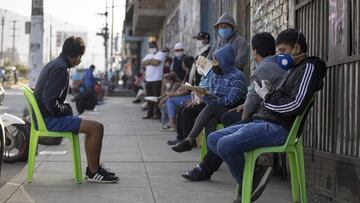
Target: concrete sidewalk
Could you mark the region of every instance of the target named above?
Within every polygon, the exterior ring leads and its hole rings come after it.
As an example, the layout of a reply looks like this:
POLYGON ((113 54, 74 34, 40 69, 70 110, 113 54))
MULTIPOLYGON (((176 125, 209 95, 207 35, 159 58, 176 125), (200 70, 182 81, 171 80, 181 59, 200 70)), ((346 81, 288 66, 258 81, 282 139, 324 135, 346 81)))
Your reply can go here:
MULTIPOLYGON (((93 117, 105 124, 105 134, 101 161, 119 176, 120 180, 118 184, 97 184, 89 183, 84 180, 83 184, 75 184, 73 179, 72 162, 69 143, 66 139, 60 146, 52 147, 45 147, 42 151, 66 151, 66 154, 58 155, 38 155, 33 183, 26 183, 26 168, 0 189, 0 202, 45 202, 64 202, 68 203, 77 202, 110 202, 133 203, 169 203, 173 202, 204 203, 231 203, 235 193, 235 183, 228 170, 226 164, 214 175, 211 181, 199 182, 190 182, 183 179, 180 174, 185 171, 192 168, 198 163, 200 151, 196 149, 181 154, 173 152, 165 142, 175 136, 175 132, 160 132, 160 122, 152 120, 141 120, 142 113, 138 105, 131 104, 132 98, 114 98, 107 99, 104 105, 97 106, 97 112, 87 112, 85 116, 93 117)), ((275 202, 280 203, 291 202, 291 192, 289 182, 285 182, 273 177, 262 197, 256 202, 261 203, 275 202)), ((85 153, 82 146, 83 173, 85 171, 86 163, 85 153)), ((80 134, 82 142, 84 136, 80 134)))

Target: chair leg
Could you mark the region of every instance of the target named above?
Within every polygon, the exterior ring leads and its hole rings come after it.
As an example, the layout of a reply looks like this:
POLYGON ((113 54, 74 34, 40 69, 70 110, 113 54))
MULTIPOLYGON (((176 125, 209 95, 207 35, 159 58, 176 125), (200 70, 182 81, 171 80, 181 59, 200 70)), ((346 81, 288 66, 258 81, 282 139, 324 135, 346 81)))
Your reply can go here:
POLYGON ((201 152, 200 159, 202 162, 204 158, 207 153, 207 142, 206 138, 207 139, 203 130, 202 134, 203 138, 202 136, 201 152))
POLYGON ((29 149, 28 160, 28 167, 27 182, 30 183, 32 182, 34 169, 35 162, 35 158, 37 149, 38 140, 38 136, 34 134, 31 134, 30 137, 29 149))
POLYGON ((255 165, 256 157, 254 157, 254 153, 250 152, 247 152, 245 156, 245 163, 243 175, 242 192, 242 198, 241 202, 244 203, 250 203, 251 201, 252 186, 254 169, 255 165))
POLYGON ((298 173, 298 169, 296 161, 295 153, 293 152, 289 152, 288 154, 290 170, 291 181, 292 193, 293 198, 293 202, 299 202, 300 198, 299 189, 300 191, 299 184, 298 173))
POLYGON ((301 197, 301 202, 303 203, 307 203, 307 196, 306 185, 305 172, 304 159, 304 155, 302 142, 301 142, 297 144, 296 149, 296 159, 298 166, 298 171, 300 187, 301 197))
POLYGON ((80 145, 79 136, 73 133, 71 141, 72 147, 73 158, 74 170, 75 182, 79 184, 82 183, 82 169, 81 160, 80 145))

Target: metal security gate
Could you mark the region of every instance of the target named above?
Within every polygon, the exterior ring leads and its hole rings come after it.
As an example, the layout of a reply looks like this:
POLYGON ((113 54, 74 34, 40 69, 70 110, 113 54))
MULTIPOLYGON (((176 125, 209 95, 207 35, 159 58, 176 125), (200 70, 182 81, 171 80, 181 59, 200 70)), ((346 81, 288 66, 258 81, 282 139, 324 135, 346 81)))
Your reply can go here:
POLYGON ((360 202, 360 95, 360 1, 356 0, 296 0, 295 11, 295 27, 304 34, 309 46, 309 55, 318 56, 327 62, 328 70, 323 89, 318 95, 317 101, 308 118, 304 131, 304 138, 306 149, 306 169, 309 192, 314 202, 360 202))

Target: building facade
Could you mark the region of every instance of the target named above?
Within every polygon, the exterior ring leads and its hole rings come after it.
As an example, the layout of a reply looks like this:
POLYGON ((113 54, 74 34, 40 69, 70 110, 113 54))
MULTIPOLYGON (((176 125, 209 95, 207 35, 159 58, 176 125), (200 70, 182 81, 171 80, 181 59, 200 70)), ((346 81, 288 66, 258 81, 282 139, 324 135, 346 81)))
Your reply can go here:
MULTIPOLYGON (((302 135, 305 143, 305 162, 309 202, 360 202, 360 129, 360 121, 360 2, 356 0, 341 1, 337 0, 239 0, 235 1, 225 0, 138 0, 132 1, 138 13, 134 12, 134 16, 138 21, 134 25, 135 35, 144 36, 157 36, 161 47, 172 48, 176 42, 181 42, 185 45, 187 54, 194 55, 195 46, 191 37, 201 30, 209 32, 214 42, 216 35, 212 26, 223 12, 231 13, 237 21, 239 33, 250 42, 251 36, 260 32, 271 32, 275 38, 283 29, 294 28, 305 34, 309 48, 308 54, 317 56, 326 61, 328 69, 323 90, 318 94, 316 102, 309 115, 302 135)), ((251 72, 251 62, 245 70, 248 76, 251 72)))

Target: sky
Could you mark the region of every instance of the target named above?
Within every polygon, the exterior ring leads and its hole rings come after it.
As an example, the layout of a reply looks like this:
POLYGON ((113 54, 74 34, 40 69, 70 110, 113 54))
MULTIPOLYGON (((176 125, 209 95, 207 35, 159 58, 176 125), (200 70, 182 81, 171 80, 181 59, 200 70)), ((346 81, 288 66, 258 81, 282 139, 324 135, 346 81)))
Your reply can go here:
MULTIPOLYGON (((81 25, 90 29, 96 30, 104 25, 105 19, 95 13, 104 13, 106 6, 106 0, 43 0, 45 14, 55 16, 71 23, 81 25)), ((0 7, 6 9, 19 13, 26 16, 31 16, 31 0, 1 0, 0 7)), ((114 30, 117 30, 117 32, 121 32, 123 19, 124 19, 125 11, 124 13, 126 0, 114 0, 114 30)), ((110 7, 112 3, 112 0, 108 0, 108 7, 110 7)), ((111 21, 111 15, 109 15, 108 20, 109 26, 111 21)), ((109 8, 109 14, 111 12, 111 8, 109 8)))
MULTIPOLYGON (((97 13, 104 13, 106 8, 106 0, 43 0, 44 8, 44 15, 49 16, 53 16, 52 20, 44 21, 44 27, 45 31, 44 36, 44 62, 46 62, 48 57, 46 54, 47 46, 49 45, 48 38, 49 21, 52 21, 54 38, 56 37, 56 31, 60 30, 69 31, 69 29, 76 32, 80 32, 84 29, 87 29, 88 37, 87 50, 82 65, 86 67, 95 62, 98 68, 103 69, 104 60, 103 39, 95 34, 95 33, 100 31, 105 25, 105 17, 103 16, 97 15, 97 13), (78 25, 77 29, 74 29, 74 25, 78 25), (64 23, 65 22, 72 25, 71 26, 64 23), (90 34, 88 30, 92 31, 90 34)), ((31 6, 32 0, 0 0, 0 8, 8 10, 29 17, 31 16, 31 6)), ((122 31, 122 26, 125 15, 125 8, 126 0, 114 0, 114 38, 117 32, 121 35, 122 31)), ((109 16, 108 17, 108 24, 110 30, 111 28, 111 5, 113 0, 107 0, 109 16)), ((53 53, 58 54, 59 50, 53 47, 53 53)), ((0 16, 4 14, 1 12, 0 16)), ((26 46, 26 52, 28 49, 26 46)))

